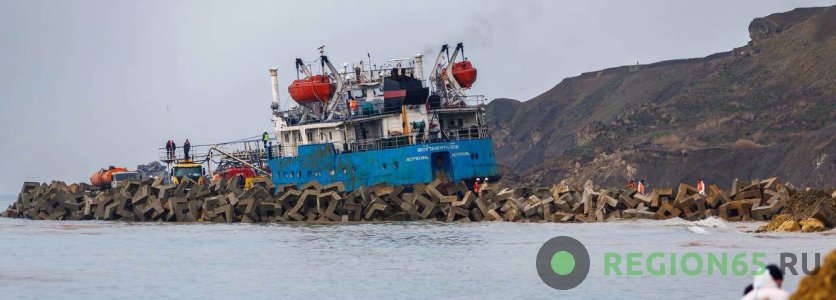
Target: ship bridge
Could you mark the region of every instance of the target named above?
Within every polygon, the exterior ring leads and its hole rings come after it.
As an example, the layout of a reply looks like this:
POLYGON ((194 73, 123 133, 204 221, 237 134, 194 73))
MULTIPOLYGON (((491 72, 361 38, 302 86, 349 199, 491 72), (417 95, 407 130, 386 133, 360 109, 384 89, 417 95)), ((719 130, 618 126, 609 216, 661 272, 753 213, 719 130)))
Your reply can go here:
POLYGON ((349 152, 366 151, 442 141, 478 138, 490 138, 491 133, 484 118, 485 97, 480 95, 467 96, 464 101, 454 105, 429 103, 416 105, 404 105, 398 110, 388 111, 383 103, 371 103, 351 113, 344 114, 341 118, 328 122, 300 119, 282 119, 287 121, 276 129, 277 143, 271 154, 277 157, 292 157, 298 155, 298 146, 332 143, 337 152, 349 152))

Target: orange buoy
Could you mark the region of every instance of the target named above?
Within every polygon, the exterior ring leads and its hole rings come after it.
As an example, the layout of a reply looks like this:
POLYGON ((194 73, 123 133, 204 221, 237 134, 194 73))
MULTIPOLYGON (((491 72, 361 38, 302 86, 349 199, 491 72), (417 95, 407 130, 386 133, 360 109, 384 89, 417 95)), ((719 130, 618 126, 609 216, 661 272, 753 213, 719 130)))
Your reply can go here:
POLYGON ((300 104, 307 104, 313 102, 327 102, 333 92, 333 87, 330 81, 330 77, 327 75, 315 75, 305 79, 294 80, 288 88, 288 92, 293 100, 300 104))

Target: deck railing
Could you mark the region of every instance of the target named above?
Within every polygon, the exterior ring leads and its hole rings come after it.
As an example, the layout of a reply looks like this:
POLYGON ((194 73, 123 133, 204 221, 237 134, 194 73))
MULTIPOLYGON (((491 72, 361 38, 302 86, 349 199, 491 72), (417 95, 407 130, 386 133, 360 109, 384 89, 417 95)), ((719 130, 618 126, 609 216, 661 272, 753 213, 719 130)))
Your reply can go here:
MULTIPOLYGON (((177 161, 190 160, 196 162, 204 162, 209 158, 210 150, 214 147, 239 158, 249 161, 260 161, 267 157, 264 148, 264 142, 260 139, 256 140, 245 140, 215 144, 209 144, 193 145, 190 147, 189 156, 186 156, 182 143, 177 145, 177 148, 172 152, 163 147, 158 149, 159 160, 167 163, 177 161)), ((275 140, 271 139, 267 141, 275 144, 275 140)), ((214 154, 218 157, 223 158, 222 155, 214 154)))
MULTIPOLYGON (((348 109, 340 114, 335 115, 331 121, 342 121, 353 120, 384 115, 391 114, 397 114, 402 111, 398 108, 392 108, 386 109, 383 102, 373 102, 368 105, 363 104, 358 105, 356 109, 348 109)), ((472 95, 463 97, 463 104, 456 104, 458 105, 448 104, 435 106, 428 104, 428 109, 435 111, 440 110, 451 109, 451 110, 464 108, 484 106, 488 100, 482 95, 472 95)), ((302 122, 295 119, 286 117, 285 121, 291 126, 318 123, 322 122, 318 120, 302 122)), ((289 115, 290 111, 284 111, 280 114, 285 116, 289 115)))
MULTIPOLYGON (((419 144, 424 144, 434 142, 455 141, 486 138, 490 138, 491 134, 490 130, 487 126, 478 127, 474 126, 472 127, 449 130, 423 135, 416 133, 378 138, 350 141, 342 144, 344 152, 357 152, 396 148, 419 144)), ((298 147, 311 144, 324 144, 322 143, 311 143, 307 144, 287 145, 278 146, 274 145, 271 150, 271 157, 293 157, 298 156, 298 147)))
POLYGON ((485 105, 487 102, 486 97, 482 95, 472 95, 466 96, 461 98, 463 104, 449 104, 441 105, 436 107, 430 106, 429 108, 432 110, 455 109, 460 108, 477 107, 485 105))

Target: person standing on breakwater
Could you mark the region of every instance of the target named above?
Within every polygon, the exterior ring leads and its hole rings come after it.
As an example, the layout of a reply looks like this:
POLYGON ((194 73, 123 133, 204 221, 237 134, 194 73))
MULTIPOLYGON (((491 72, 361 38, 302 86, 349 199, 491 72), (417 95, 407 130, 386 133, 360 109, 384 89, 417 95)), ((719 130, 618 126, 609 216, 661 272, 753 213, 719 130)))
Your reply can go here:
POLYGON ((189 160, 190 158, 189 151, 190 153, 190 142, 187 138, 183 146, 184 152, 184 156, 185 160, 189 160))
POLYGON ((478 178, 476 178, 473 184, 473 192, 477 194, 478 196, 479 192, 479 183, 480 179, 478 178))
POLYGON ((705 195, 705 185, 702 179, 701 178, 698 180, 697 187, 698 193, 701 195, 705 195))
POLYGON ((634 180, 632 179, 630 179, 627 185, 627 188, 630 189, 636 189, 636 184, 634 180))
POLYGON ((637 188, 637 192, 643 195, 645 194, 645 181, 643 178, 638 184, 637 188))

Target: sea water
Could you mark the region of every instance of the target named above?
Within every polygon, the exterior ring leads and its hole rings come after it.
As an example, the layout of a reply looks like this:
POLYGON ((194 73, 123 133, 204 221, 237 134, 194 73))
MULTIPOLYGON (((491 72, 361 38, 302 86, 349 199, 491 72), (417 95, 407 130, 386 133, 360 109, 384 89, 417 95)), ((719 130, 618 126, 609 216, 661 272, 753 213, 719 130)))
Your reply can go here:
MULTIPOLYGON (((238 299, 338 298, 411 299, 443 298, 466 299, 537 299, 570 298, 606 299, 657 298, 739 298, 753 276, 721 275, 647 275, 626 276, 604 275, 604 252, 722 253, 765 252, 767 263, 777 262, 780 252, 824 254, 836 247, 836 233, 751 233, 757 222, 727 223, 717 219, 692 222, 677 219, 662 221, 627 221, 581 224, 480 222, 472 223, 410 222, 383 224, 316 225, 304 224, 186 224, 85 221, 40 221, 0 218, 0 299, 238 299), (582 242, 590 252, 591 268, 585 282, 570 290, 555 290, 543 284, 534 266, 537 253, 543 243, 555 236, 570 236, 582 242)), ((802 276, 787 274, 783 288, 793 292, 802 276)), ((0 196, 0 208, 4 209, 14 201, 14 195, 0 196)))

